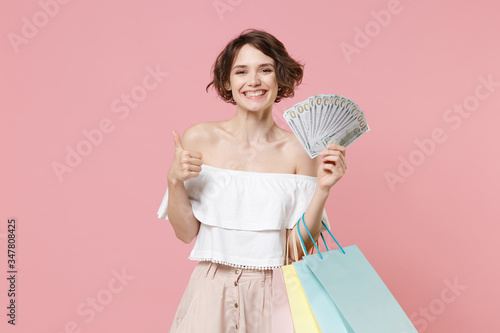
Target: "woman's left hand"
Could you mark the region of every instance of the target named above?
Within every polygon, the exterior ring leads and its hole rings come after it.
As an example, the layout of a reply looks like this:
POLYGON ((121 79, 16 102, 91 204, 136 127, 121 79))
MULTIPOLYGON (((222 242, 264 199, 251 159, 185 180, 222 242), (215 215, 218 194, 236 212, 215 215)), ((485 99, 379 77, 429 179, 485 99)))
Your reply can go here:
POLYGON ((329 144, 326 150, 320 151, 320 156, 323 157, 318 168, 317 177, 317 185, 320 189, 328 192, 333 185, 343 176, 347 168, 345 157, 346 149, 344 146, 329 144))

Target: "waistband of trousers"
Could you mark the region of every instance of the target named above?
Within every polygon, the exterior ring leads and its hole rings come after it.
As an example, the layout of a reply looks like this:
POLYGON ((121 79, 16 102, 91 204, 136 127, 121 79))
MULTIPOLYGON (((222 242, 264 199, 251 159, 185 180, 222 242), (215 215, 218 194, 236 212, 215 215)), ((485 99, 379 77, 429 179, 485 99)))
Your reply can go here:
POLYGON ((206 276, 213 279, 215 275, 222 275, 228 277, 234 277, 237 282, 240 278, 245 279, 265 279, 263 280, 269 283, 272 283, 273 270, 271 269, 264 270, 243 268, 235 267, 230 266, 209 261, 205 261, 198 263, 205 267, 206 276))

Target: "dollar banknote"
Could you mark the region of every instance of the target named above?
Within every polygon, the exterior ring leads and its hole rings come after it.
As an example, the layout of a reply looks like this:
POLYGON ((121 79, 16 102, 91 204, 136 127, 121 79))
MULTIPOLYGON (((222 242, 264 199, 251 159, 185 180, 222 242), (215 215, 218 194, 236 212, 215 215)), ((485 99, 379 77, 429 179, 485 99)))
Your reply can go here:
POLYGON ((284 112, 284 118, 308 154, 312 158, 318 156, 321 151, 327 149, 328 144, 335 144, 347 147, 354 142, 365 133, 370 130, 365 117, 364 113, 354 101, 339 95, 333 94, 322 94, 311 96, 306 100, 296 104, 292 107, 284 112))

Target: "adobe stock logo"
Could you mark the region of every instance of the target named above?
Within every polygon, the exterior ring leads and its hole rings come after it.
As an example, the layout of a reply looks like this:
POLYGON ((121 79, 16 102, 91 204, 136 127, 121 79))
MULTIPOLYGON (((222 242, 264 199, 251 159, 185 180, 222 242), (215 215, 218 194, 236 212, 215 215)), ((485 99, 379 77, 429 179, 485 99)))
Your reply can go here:
POLYGON ((427 307, 420 307, 418 311, 413 313, 410 317, 411 320, 417 330, 422 333, 428 328, 429 322, 434 322, 440 314, 441 315, 445 310, 447 306, 456 301, 456 300, 468 286, 459 284, 457 276, 451 282, 447 279, 444 280, 445 287, 441 291, 439 297, 432 299, 429 303, 427 307))
POLYGON ((224 16, 226 12, 232 12, 235 8, 241 4, 243 0, 216 0, 214 1, 213 2, 213 6, 215 10, 221 21, 223 21, 224 20, 224 16))
POLYGON ((71 321, 66 322, 62 331, 58 331, 58 333, 79 333, 83 332, 83 328, 100 316, 98 313, 102 313, 110 303, 114 300, 116 296, 124 291, 124 290, 136 277, 126 273, 125 268, 122 268, 121 271, 111 270, 113 277, 107 281, 106 287, 99 290, 95 295, 95 297, 90 296, 86 298, 87 299, 76 306, 76 314, 83 319, 83 322, 71 321))
MULTIPOLYGON (((98 121, 98 126, 89 130, 84 128, 81 133, 85 139, 81 139, 74 147, 66 144, 66 155, 63 162, 56 161, 52 161, 51 166, 59 182, 63 182, 63 177, 66 173, 70 173, 82 163, 85 157, 89 156, 93 152, 96 147, 100 146, 103 142, 106 134, 110 134, 115 130, 116 126, 112 119, 105 117, 98 121)), ((129 117, 131 110, 138 108, 143 101, 148 97, 149 93, 158 88, 158 87, 169 74, 168 72, 162 72, 157 64, 155 69, 150 66, 145 67, 146 72, 140 84, 137 84, 130 89, 129 93, 122 93, 120 97, 112 101, 110 107, 112 112, 118 115, 118 118, 122 121, 129 117)))
MULTIPOLYGON (((394 192, 398 183, 402 183, 415 172, 416 168, 424 164, 427 158, 435 153, 438 148, 438 145, 446 141, 448 137, 446 130, 440 127, 436 127, 431 132, 430 137, 414 140, 416 148, 411 151, 406 157, 402 155, 398 155, 399 163, 396 169, 396 173, 387 170, 384 174, 385 179, 391 191, 394 192)), ((450 123, 451 129, 455 131, 459 129, 462 125, 464 120, 469 118, 479 107, 481 102, 486 100, 492 96, 492 95, 500 85, 499 81, 493 81, 491 72, 486 78, 482 76, 478 77, 479 84, 476 85, 473 93, 465 97, 461 103, 454 103, 452 108, 448 108, 443 114, 443 119, 445 123, 450 123)))
POLYGON ((339 45, 340 49, 344 56, 348 64, 352 62, 352 56, 355 54, 360 54, 362 50, 369 46, 372 41, 381 34, 382 30, 388 27, 392 20, 393 16, 402 13, 403 7, 399 0, 391 0, 386 5, 387 9, 383 9, 376 11, 371 9, 370 14, 373 19, 369 21, 364 25, 363 29, 358 26, 353 27, 355 34, 353 38, 353 43, 351 44, 343 41, 339 45))
POLYGON ((19 54, 21 44, 28 44, 30 40, 31 40, 37 36, 41 28, 45 27, 60 11, 60 5, 68 4, 71 0, 40 0, 38 3, 41 9, 32 15, 31 20, 25 16, 21 17, 22 25, 20 30, 20 34, 13 32, 8 32, 7 37, 11 46, 16 54, 19 54))

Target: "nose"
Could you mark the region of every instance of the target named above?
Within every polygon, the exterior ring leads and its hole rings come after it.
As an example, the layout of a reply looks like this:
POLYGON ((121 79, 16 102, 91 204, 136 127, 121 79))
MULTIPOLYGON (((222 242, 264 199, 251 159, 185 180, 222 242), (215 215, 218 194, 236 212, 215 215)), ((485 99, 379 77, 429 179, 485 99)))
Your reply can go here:
POLYGON ((248 84, 252 86, 256 86, 260 85, 260 77, 258 72, 254 72, 249 76, 249 80, 248 84))

